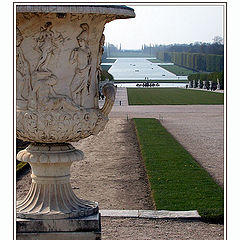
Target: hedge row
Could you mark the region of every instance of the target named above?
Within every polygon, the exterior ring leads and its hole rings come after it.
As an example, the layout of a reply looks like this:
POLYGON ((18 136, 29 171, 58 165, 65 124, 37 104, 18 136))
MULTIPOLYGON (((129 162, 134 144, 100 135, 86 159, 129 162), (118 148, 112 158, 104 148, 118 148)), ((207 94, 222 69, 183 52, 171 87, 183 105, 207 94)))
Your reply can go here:
POLYGON ((198 71, 217 72, 223 71, 224 65, 224 59, 223 55, 207 54, 194 53, 182 52, 160 52, 157 54, 157 58, 163 61, 168 62, 170 61, 178 65, 193 69, 198 71))

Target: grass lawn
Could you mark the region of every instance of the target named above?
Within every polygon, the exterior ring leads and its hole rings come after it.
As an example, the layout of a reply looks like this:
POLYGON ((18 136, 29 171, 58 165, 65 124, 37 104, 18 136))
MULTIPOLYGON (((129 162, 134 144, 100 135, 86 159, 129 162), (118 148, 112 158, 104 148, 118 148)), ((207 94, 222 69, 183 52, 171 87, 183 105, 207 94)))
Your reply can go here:
POLYGON ((163 63, 163 61, 159 59, 146 59, 149 61, 153 63, 163 63))
POLYGON ((112 66, 113 65, 101 65, 102 70, 104 70, 108 71, 112 66))
POLYGON ((157 210, 171 210, 175 211, 180 210, 198 210, 199 213, 203 220, 211 222, 222 223, 224 219, 224 194, 223 190, 197 162, 193 158, 172 136, 156 119, 146 119, 136 118, 134 121, 136 128, 137 135, 140 146, 142 156, 144 160, 153 195, 157 210))
POLYGON ((224 94, 220 93, 204 91, 193 90, 180 88, 127 88, 129 105, 187 105, 216 104, 221 105, 224 101, 224 94))
POLYGON ((102 63, 114 63, 116 60, 117 59, 104 59, 102 63))
POLYGON ((161 65, 159 66, 177 75, 178 76, 188 76, 188 75, 196 73, 196 71, 190 70, 186 68, 175 65, 161 65))

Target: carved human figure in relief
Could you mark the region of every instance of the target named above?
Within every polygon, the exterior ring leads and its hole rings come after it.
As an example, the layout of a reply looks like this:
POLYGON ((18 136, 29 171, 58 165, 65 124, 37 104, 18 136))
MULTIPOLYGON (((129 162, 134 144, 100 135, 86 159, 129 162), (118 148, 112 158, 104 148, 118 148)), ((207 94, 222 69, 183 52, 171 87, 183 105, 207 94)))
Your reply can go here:
POLYGON ((37 39, 37 44, 34 49, 40 53, 41 53, 41 55, 38 63, 36 67, 36 71, 49 71, 47 68, 48 63, 52 54, 53 54, 55 49, 57 48, 57 44, 55 42, 54 33, 52 30, 52 24, 51 22, 47 22, 44 26, 45 27, 41 27, 39 36, 37 39))
POLYGON ((102 70, 101 65, 102 55, 104 51, 104 48, 105 36, 106 35, 102 34, 99 44, 99 50, 97 58, 97 62, 96 77, 96 82, 95 84, 96 88, 95 103, 96 108, 98 106, 99 90, 98 92, 99 81, 101 80, 101 76, 102 70))
POLYGON ((54 86, 57 82, 57 77, 51 73, 49 72, 41 72, 35 74, 40 75, 36 77, 39 79, 35 82, 32 93, 29 103, 29 108, 33 110, 51 111, 58 110, 64 110, 77 111, 79 110, 79 106, 78 106, 67 96, 55 93, 54 86))
POLYGON ((17 28, 16 33, 16 38, 17 36, 16 43, 16 56, 17 84, 17 98, 19 107, 27 104, 27 101, 29 97, 29 95, 32 89, 32 81, 30 71, 30 65, 29 63, 26 59, 21 48, 21 45, 23 41, 23 37, 19 29, 20 28, 17 28))
POLYGON ((89 28, 88 24, 84 23, 80 25, 80 26, 82 30, 78 36, 76 38, 79 46, 73 49, 71 52, 69 59, 70 63, 71 63, 76 65, 75 70, 75 72, 71 82, 70 87, 71 96, 74 102, 78 105, 83 106, 83 100, 85 95, 89 94, 90 81, 91 63, 91 53, 89 47, 89 28))

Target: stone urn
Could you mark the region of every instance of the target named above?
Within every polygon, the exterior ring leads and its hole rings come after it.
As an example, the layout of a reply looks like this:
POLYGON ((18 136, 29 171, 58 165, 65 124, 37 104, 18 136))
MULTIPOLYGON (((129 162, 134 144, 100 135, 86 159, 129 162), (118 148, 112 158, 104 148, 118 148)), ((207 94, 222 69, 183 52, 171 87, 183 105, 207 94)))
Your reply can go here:
POLYGON ((70 183, 70 167, 72 163, 83 159, 83 152, 74 148, 71 143, 96 134, 103 130, 108 120, 108 115, 114 103, 116 90, 112 84, 107 84, 102 88, 105 96, 105 102, 103 107, 99 109, 98 100, 98 92, 101 73, 101 59, 103 51, 104 39, 103 33, 105 24, 116 19, 130 18, 135 17, 134 10, 125 6, 99 6, 87 5, 83 6, 77 5, 72 6, 62 5, 17 5, 16 10, 16 73, 17 89, 16 93, 17 117, 16 130, 17 138, 31 143, 26 149, 19 152, 17 156, 18 161, 28 162, 32 169, 32 183, 29 191, 25 199, 17 203, 17 217, 23 219, 57 219, 83 217, 98 213, 98 203, 78 198, 72 190, 70 183))

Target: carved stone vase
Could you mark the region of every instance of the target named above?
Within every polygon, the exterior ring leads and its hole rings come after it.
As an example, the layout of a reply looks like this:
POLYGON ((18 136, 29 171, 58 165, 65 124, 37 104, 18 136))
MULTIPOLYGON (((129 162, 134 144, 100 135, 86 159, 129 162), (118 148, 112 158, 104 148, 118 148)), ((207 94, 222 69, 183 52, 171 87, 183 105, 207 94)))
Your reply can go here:
POLYGON ((17 89, 16 93, 17 101, 17 121, 16 126, 17 138, 32 142, 26 149, 18 153, 17 160, 30 163, 32 170, 32 182, 29 192, 23 201, 17 203, 17 217, 31 219, 57 219, 87 216, 98 212, 98 203, 78 198, 72 190, 70 183, 70 167, 73 162, 83 160, 83 152, 74 148, 70 143, 78 141, 91 135, 95 135, 103 130, 108 120, 108 115, 114 103, 116 90, 112 84, 106 84, 103 89, 103 93, 106 97, 104 105, 100 110, 98 103, 98 86, 101 74, 101 59, 103 51, 104 39, 103 33, 105 24, 113 20, 135 17, 133 9, 123 6, 91 6, 37 5, 18 5, 16 9, 16 71, 17 89))

